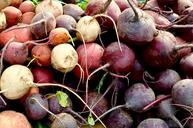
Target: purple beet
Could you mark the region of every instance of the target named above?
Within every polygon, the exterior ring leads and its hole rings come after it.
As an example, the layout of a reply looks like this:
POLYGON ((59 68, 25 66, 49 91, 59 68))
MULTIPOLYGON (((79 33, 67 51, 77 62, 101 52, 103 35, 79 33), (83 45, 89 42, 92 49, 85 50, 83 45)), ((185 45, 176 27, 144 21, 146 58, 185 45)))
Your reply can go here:
POLYGON ((193 53, 190 54, 184 57, 180 60, 179 66, 181 71, 186 75, 191 77, 192 75, 193 77, 193 60, 192 62, 193 58, 193 53))
POLYGON ((132 128, 133 122, 133 120, 131 116, 125 111, 121 109, 118 109, 110 113, 109 117, 107 119, 106 123, 105 123, 107 128, 132 128))
POLYGON ((164 120, 157 118, 149 118, 144 120, 136 127, 139 128, 169 128, 167 124, 164 120))
POLYGON ((175 104, 177 104, 185 106, 193 107, 193 92, 192 94, 193 90, 193 79, 184 79, 179 81, 173 86, 172 91, 172 99, 175 104))
POLYGON ((178 73, 174 70, 170 69, 166 69, 166 70, 156 73, 154 77, 154 81, 149 84, 151 87, 157 91, 162 92, 160 93, 170 94, 172 89, 173 85, 180 80, 181 80, 181 79, 178 73))

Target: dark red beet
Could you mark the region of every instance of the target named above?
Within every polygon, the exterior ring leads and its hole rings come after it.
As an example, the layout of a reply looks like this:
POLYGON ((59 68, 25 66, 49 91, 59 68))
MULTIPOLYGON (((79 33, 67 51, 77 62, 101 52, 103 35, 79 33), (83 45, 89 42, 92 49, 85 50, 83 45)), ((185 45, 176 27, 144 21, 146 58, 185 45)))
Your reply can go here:
POLYGON ((176 62, 177 58, 177 51, 175 49, 176 39, 173 34, 169 33, 171 32, 163 31, 159 31, 158 37, 157 35, 150 44, 145 47, 144 48, 142 51, 142 57, 143 61, 146 65, 150 67, 155 68, 162 70, 169 68, 176 62))
POLYGON ((173 22, 180 18, 180 16, 179 15, 175 13, 170 13, 172 14, 168 14, 164 16, 171 22, 173 22))
POLYGON ((193 76, 193 60, 192 62, 193 58, 193 53, 190 54, 186 56, 181 59, 179 64, 180 68, 180 69, 185 75, 189 76, 193 76))
POLYGON ((149 85, 154 89, 162 93, 169 94, 171 93, 171 90, 174 84, 180 80, 181 80, 180 76, 179 75, 176 71, 170 69, 166 69, 165 71, 160 72, 156 74, 155 73, 155 78, 154 82, 153 82, 150 84, 149 85))
POLYGON ((76 25, 76 21, 72 16, 68 15, 59 15, 61 16, 56 17, 56 26, 59 27, 63 27, 66 28, 70 33, 74 28, 75 30, 76 25))
POLYGON ((142 10, 138 8, 135 8, 136 12, 134 12, 132 8, 128 8, 122 12, 118 19, 117 26, 119 36, 123 42, 125 42, 130 45, 142 45, 152 41, 157 34, 157 31, 155 27, 155 24, 152 17, 148 14, 142 10))
POLYGON ((28 54, 28 46, 22 43, 18 42, 11 42, 8 46, 6 50, 5 48, 4 60, 10 64, 22 64, 27 60, 28 54))
POLYGON ((193 107, 193 92, 192 94, 193 90, 193 79, 184 79, 179 81, 173 86, 172 91, 172 99, 175 104, 179 104, 187 106, 193 107))
POLYGON ((157 118, 149 118, 144 120, 136 127, 139 128, 169 128, 165 121, 161 119, 157 118))
POLYGON ((63 6, 63 10, 65 15, 69 15, 73 17, 76 21, 78 21, 84 13, 84 12, 78 5, 72 4, 67 4, 63 6))
POLYGON ((190 42, 193 41, 193 29, 191 28, 183 28, 185 29, 180 29, 179 34, 180 37, 186 41, 190 42))
MULTIPOLYGON (((97 102, 101 97, 102 95, 97 93, 98 92, 89 92, 88 95, 88 103, 87 101, 88 106, 93 107, 91 106, 95 105, 93 108, 93 113, 94 111, 96 115, 99 116, 103 114, 104 112, 108 110, 108 102, 106 98, 104 97, 102 97, 102 98, 97 104, 97 102)), ((86 96, 84 94, 83 98, 85 102, 86 100, 86 96)))
POLYGON ((31 70, 33 74, 35 84, 36 83, 52 83, 54 80, 52 71, 46 68, 38 67, 34 67, 36 68, 32 68, 31 70))
POLYGON ((127 112, 120 109, 113 111, 107 119, 106 123, 105 123, 107 128, 132 128, 133 123, 133 119, 132 118, 127 112))
POLYGON ((126 89, 125 96, 126 107, 134 111, 138 112, 142 112, 144 107, 150 103, 155 100, 155 95, 152 89, 151 88, 147 88, 144 84, 141 83, 137 83, 133 85, 127 90, 126 89))
POLYGON ((104 64, 110 64, 109 71, 120 74, 126 74, 130 72, 133 68, 135 61, 135 54, 133 50, 131 49, 126 45, 122 43, 121 42, 121 47, 122 51, 121 51, 117 42, 114 42, 112 43, 106 47, 104 52, 103 57, 102 59, 104 64))
POLYGON ((136 59, 133 67, 133 69, 129 75, 129 79, 136 82, 139 81, 141 81, 143 79, 144 69, 140 62, 137 60, 136 59))

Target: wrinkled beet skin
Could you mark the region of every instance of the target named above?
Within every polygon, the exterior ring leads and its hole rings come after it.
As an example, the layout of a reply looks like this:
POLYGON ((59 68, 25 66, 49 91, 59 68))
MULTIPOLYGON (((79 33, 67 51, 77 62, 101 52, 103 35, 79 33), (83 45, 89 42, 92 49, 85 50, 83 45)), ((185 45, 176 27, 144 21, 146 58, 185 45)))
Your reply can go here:
POLYGON ((30 98, 35 98, 37 100, 48 110, 48 103, 47 99, 43 98, 40 94, 32 94, 31 96, 27 97, 27 99, 25 101, 25 109, 28 117, 33 120, 39 120, 43 118, 47 115, 47 111, 45 110, 41 107, 40 106, 37 102, 30 98))
POLYGON ((147 119, 146 119, 140 123, 137 127, 138 128, 169 128, 165 121, 161 119, 157 118, 149 118, 147 119))
POLYGON ((155 100, 155 95, 152 89, 150 88, 145 87, 145 85, 141 83, 137 83, 133 85, 127 90, 126 90, 125 94, 125 98, 126 106, 132 110, 138 112, 142 112, 142 109, 147 105, 153 101, 155 100))
POLYGON ((109 71, 120 74, 126 74, 130 72, 133 68, 135 61, 135 55, 134 51, 124 44, 121 43, 122 53, 117 42, 114 42, 112 43, 106 47, 106 48, 103 55, 102 59, 104 64, 108 63, 110 64, 109 71))
POLYGON ((149 85, 154 89, 162 93, 169 94, 171 93, 171 90, 173 86, 177 81, 181 80, 180 76, 179 75, 176 71, 169 69, 166 70, 161 72, 160 72, 156 74, 155 75, 155 82, 153 82, 150 84, 149 85))
MULTIPOLYGON (((107 100, 104 96, 93 109, 93 110, 96 114, 98 116, 102 115, 104 112, 108 110, 108 105, 109 107, 108 102, 107 100)), ((100 99, 102 95, 97 93, 98 92, 89 92, 88 95, 88 103, 87 101, 88 106, 92 106, 93 105, 100 99)), ((84 101, 86 101, 86 95, 83 96, 84 101)))
POLYGON ((192 107, 193 107, 193 99, 192 101, 193 97, 193 79, 184 79, 179 81, 173 86, 172 91, 172 99, 175 104, 179 104, 186 105, 192 107))
POLYGON ((132 128, 133 122, 133 120, 131 116, 126 112, 120 109, 113 111, 107 119, 106 123, 105 123, 107 128, 132 128))
POLYGON ((180 60, 179 66, 181 71, 185 74, 189 76, 193 76, 193 60, 192 62, 193 58, 193 53, 190 54, 184 57, 180 60))
POLYGON ((173 34, 170 33, 165 31, 159 31, 158 37, 157 35, 150 44, 143 48, 142 53, 142 58, 144 63, 148 66, 152 68, 155 68, 160 70, 164 70, 168 68, 169 68, 174 65, 177 60, 177 53, 174 49, 176 43, 176 39, 173 34))

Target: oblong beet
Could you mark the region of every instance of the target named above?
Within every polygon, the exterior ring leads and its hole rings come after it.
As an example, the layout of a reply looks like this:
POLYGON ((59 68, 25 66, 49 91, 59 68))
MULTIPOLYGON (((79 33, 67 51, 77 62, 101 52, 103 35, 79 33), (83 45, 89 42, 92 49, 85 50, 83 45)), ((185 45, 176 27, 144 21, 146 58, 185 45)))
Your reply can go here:
POLYGON ((192 107, 193 107, 193 99, 192 101, 193 97, 193 79, 184 79, 179 81, 173 86, 172 91, 172 99, 175 104, 179 104, 186 105, 192 107))
POLYGON ((161 119, 157 118, 149 118, 144 120, 136 127, 139 128, 169 128, 165 121, 161 119))
POLYGON ((122 43, 120 44, 120 48, 117 42, 114 42, 112 43, 106 47, 106 48, 103 55, 102 59, 104 64, 108 63, 110 64, 109 71, 120 74, 125 74, 126 72, 126 74, 130 72, 133 68, 135 61, 135 54, 133 50, 126 45, 122 43), (120 49, 121 46, 122 52, 120 49))

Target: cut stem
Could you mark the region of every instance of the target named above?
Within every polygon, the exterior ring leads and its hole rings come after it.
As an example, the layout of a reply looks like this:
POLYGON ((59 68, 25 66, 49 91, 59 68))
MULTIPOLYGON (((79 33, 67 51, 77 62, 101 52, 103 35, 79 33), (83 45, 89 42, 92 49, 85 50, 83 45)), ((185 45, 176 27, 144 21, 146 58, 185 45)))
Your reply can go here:
POLYGON ((135 15, 134 19, 136 20, 134 21, 139 21, 139 15, 137 11, 130 1, 131 0, 127 0, 135 15))

